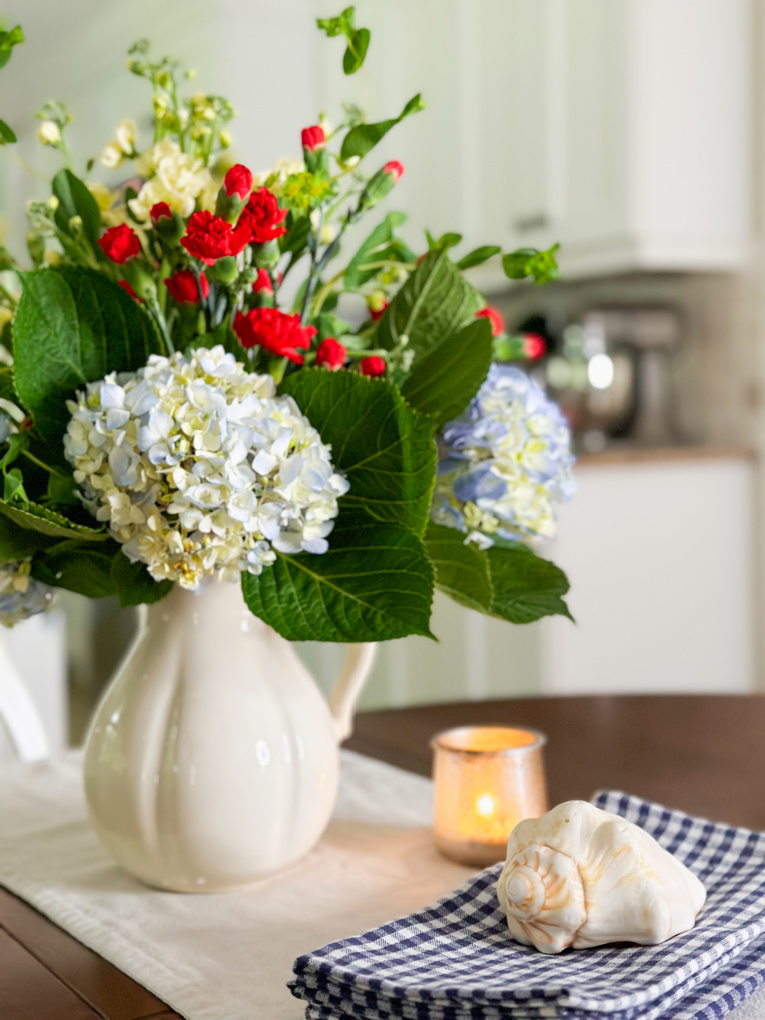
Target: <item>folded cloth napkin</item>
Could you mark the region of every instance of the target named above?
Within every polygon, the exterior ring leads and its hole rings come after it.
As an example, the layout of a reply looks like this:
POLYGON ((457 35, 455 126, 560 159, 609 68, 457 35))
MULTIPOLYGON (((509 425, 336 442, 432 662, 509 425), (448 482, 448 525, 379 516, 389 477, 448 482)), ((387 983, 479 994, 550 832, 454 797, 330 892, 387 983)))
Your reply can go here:
POLYGON ((549 1017, 564 1020, 653 1020, 666 1015, 674 1020, 721 1017, 765 982, 765 835, 714 823, 616 792, 601 792, 593 803, 640 825, 701 878, 709 897, 695 929, 656 947, 612 946, 547 956, 510 938, 494 889, 501 864, 480 873, 450 895, 422 911, 301 957, 294 964, 293 994, 307 1002, 307 1018, 435 1020, 535 1020, 549 1017))

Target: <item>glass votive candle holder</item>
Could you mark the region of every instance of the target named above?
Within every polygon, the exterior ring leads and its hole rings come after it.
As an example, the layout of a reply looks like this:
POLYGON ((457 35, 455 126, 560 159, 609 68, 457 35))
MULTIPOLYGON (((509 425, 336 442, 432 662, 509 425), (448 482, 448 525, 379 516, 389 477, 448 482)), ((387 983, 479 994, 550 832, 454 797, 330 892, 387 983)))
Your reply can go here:
POLYGON ((486 866, 504 859, 509 834, 521 820, 540 816, 548 810, 543 753, 546 737, 537 731, 519 728, 469 726, 442 732, 433 739, 435 802, 434 833, 436 846, 446 857, 464 864, 486 866))

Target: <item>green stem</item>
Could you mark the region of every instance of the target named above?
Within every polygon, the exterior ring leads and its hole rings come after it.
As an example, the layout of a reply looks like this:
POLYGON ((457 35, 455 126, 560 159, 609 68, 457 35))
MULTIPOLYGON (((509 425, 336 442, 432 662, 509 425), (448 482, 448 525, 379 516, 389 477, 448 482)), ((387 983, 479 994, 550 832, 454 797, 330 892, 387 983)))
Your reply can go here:
POLYGON ((301 312, 300 321, 301 325, 305 325, 311 300, 318 278, 316 271, 318 246, 324 219, 324 214, 323 210, 320 214, 318 227, 315 231, 311 231, 312 242, 309 246, 311 263, 301 312))
POLYGON ((22 455, 34 463, 54 476, 63 478, 68 477, 51 466, 46 464, 26 449, 22 448, 20 451, 22 455))
POLYGON ((17 307, 18 302, 14 296, 0 283, 0 297, 6 300, 11 306, 13 308, 17 307))
POLYGON ((276 384, 279 385, 283 379, 288 363, 288 359, 285 357, 271 360, 268 367, 269 374, 274 378, 276 384))
POLYGON ((170 356, 175 353, 175 348, 168 331, 166 320, 160 309, 156 300, 147 301, 147 306, 155 321, 159 330, 164 343, 167 355, 170 356))
POLYGON ((361 360, 371 356, 379 356, 387 359, 391 355, 391 350, 381 349, 367 349, 358 351, 349 349, 346 355, 348 358, 361 360))

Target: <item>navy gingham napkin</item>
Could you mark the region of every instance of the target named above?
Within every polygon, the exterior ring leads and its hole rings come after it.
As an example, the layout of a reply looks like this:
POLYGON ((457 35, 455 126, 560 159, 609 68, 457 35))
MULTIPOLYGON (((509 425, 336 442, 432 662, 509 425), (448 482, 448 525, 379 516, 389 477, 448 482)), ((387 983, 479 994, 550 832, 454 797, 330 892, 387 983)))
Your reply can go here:
POLYGON ((501 865, 489 868, 431 907, 361 935, 334 943, 296 960, 291 992, 307 1002, 306 1017, 366 1020, 487 1020, 560 1018, 564 1020, 654 1020, 673 1008, 672 1019, 721 1017, 765 981, 765 834, 718 825, 619 792, 602 792, 592 802, 641 826, 695 873, 707 888, 708 900, 694 930, 655 947, 611 946, 547 956, 511 940, 494 890, 501 865))

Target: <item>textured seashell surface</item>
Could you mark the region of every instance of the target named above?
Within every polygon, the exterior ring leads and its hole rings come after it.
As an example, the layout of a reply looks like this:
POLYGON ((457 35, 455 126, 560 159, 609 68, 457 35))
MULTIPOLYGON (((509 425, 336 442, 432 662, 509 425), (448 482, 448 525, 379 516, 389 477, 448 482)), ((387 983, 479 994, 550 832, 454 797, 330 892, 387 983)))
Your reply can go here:
POLYGON ((583 801, 572 801, 557 806, 541 818, 525 820, 515 827, 509 839, 506 863, 498 881, 498 896, 513 938, 546 953, 557 953, 569 947, 576 949, 623 941, 641 944, 657 944, 692 927, 705 902, 707 893, 699 880, 640 827, 583 801))

